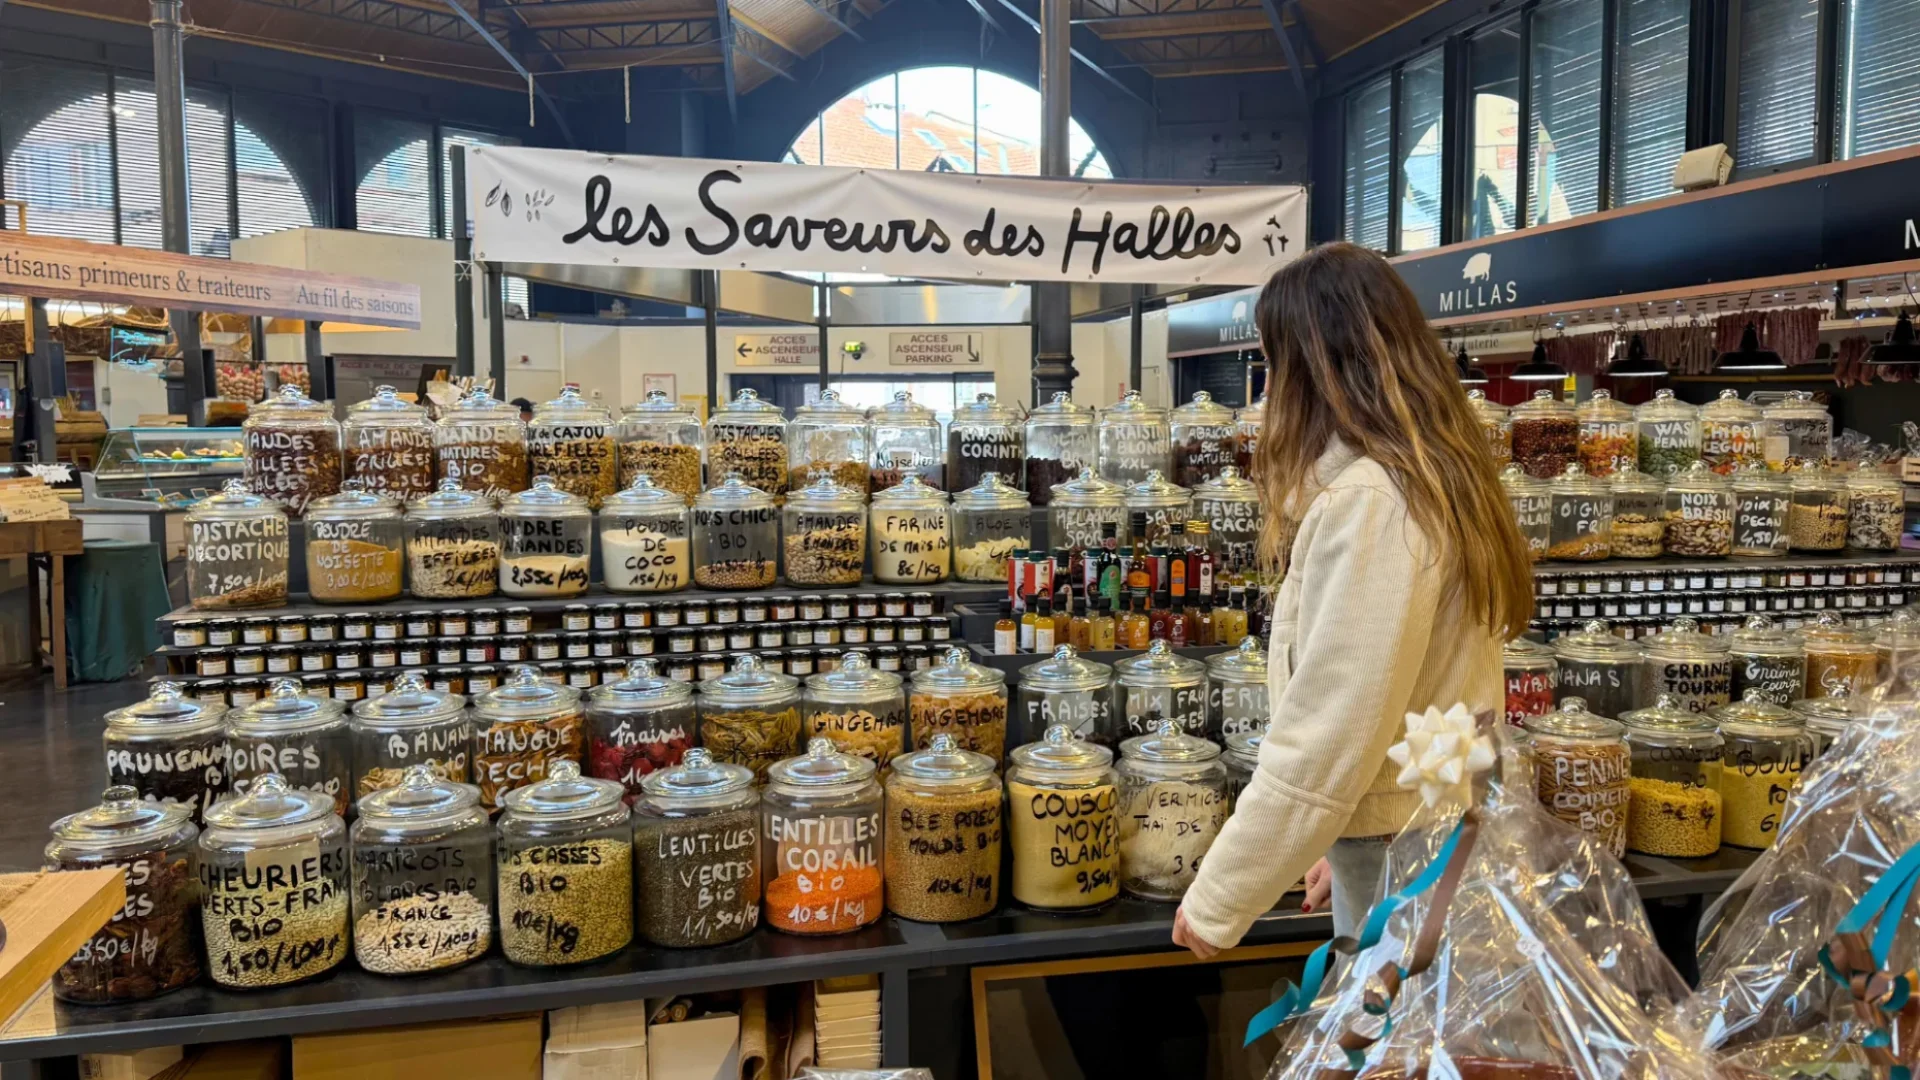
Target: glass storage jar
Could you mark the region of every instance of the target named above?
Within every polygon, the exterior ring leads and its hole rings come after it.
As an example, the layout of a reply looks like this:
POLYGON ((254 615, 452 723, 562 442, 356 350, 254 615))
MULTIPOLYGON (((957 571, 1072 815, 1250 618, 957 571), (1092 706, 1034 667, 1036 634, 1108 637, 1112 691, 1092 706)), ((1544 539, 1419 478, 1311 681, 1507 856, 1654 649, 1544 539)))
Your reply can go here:
POLYGON ((900 483, 909 475, 917 475, 927 486, 945 491, 945 446, 938 417, 932 410, 914 402, 908 390, 895 391, 891 401, 867 412, 871 430, 870 493, 874 494, 900 483))
POLYGON ((1868 462, 1862 462, 1846 479, 1849 506, 1848 511, 1847 546, 1858 550, 1891 551, 1899 549, 1905 526, 1905 507, 1904 486, 1899 478, 1868 462))
POLYGON ((1065 724, 1049 727, 1042 740, 1014 748, 1009 755, 1007 786, 1012 872, 1011 897, 1031 909, 1082 912, 1103 906, 1118 896, 1119 834, 1117 776, 1112 766, 1113 750, 1076 738, 1065 724))
POLYGON ((919 584, 946 581, 951 569, 951 513, 947 494, 921 482, 917 476, 910 475, 896 485, 876 491, 872 499, 870 524, 872 576, 877 584, 919 584))
POLYGON ((1662 554, 1666 530, 1666 485, 1660 480, 1629 468, 1613 473, 1610 483, 1613 492, 1614 514, 1610 538, 1610 555, 1615 558, 1656 558, 1662 554))
POLYGON ((576 386, 563 386, 559 396, 537 407, 527 427, 527 453, 529 474, 550 477, 555 486, 584 500, 591 509, 598 509, 605 497, 615 489, 618 474, 613 420, 607 409, 583 397, 576 386))
POLYGON ((724 944, 748 936, 759 922, 761 903, 759 798, 751 769, 717 762, 706 749, 689 749, 680 764, 648 773, 632 816, 638 887, 636 928, 641 939, 665 947, 700 947, 724 944))
POLYGON ((1235 465, 1235 414, 1232 408, 1215 402, 1208 391, 1195 391, 1189 402, 1172 410, 1169 417, 1173 469, 1170 474, 1174 483, 1190 489, 1218 476, 1223 468, 1235 465))
POLYGON ((529 477, 526 426, 517 407, 494 398, 484 389, 476 389, 444 412, 437 423, 435 442, 441 477, 459 481, 462 487, 498 500, 527 488, 529 477))
POLYGON ((1101 547, 1104 526, 1114 524, 1118 542, 1123 546, 1131 542, 1124 489, 1119 485, 1099 478, 1090 466, 1081 470, 1079 477, 1053 487, 1048 509, 1048 538, 1053 547, 1079 551, 1101 547))
POLYGON ((1684 708, 1695 713, 1706 713, 1730 701, 1732 676, 1729 641, 1724 637, 1702 633, 1696 620, 1690 617, 1679 617, 1667 629, 1642 640, 1644 682, 1639 701, 1652 701, 1662 695, 1670 695, 1684 708))
POLYGON ((702 494, 693 506, 693 575, 696 585, 713 589, 760 589, 776 583, 779 547, 779 510, 773 496, 749 483, 738 471, 725 473, 724 479, 702 494))
POLYGON ((718 762, 750 767, 757 781, 764 781, 771 764, 797 753, 802 745, 799 680, 780 672, 776 661, 771 667, 754 653, 739 653, 731 671, 718 678, 698 683, 700 742, 718 762))
POLYGON ((802 696, 805 739, 828 738, 841 752, 870 759, 882 770, 905 749, 908 731, 908 710, 903 681, 898 674, 874 669, 865 651, 846 651, 837 670, 807 676, 802 696))
POLYGON ((475 697, 473 712, 474 749, 473 774, 485 806, 491 810, 500 806, 509 792, 546 779, 562 763, 579 764, 584 745, 583 718, 579 690, 544 679, 534 667, 519 664, 499 687, 475 697))
POLYGON ((243 480, 229 478, 219 492, 200 501, 186 513, 185 558, 189 601, 194 610, 228 610, 285 605, 288 591, 289 530, 287 515, 271 500, 250 491, 243 480))
POLYGON ((1157 469, 1148 471, 1145 478, 1125 487, 1124 505, 1130 519, 1144 514, 1145 528, 1141 535, 1131 537, 1133 544, 1150 546, 1170 533, 1177 522, 1182 527, 1192 516, 1192 491, 1169 481, 1157 469))
POLYGON ((342 479, 341 430, 328 403, 312 401, 295 383, 284 383, 275 395, 254 407, 241 427, 245 462, 244 478, 249 489, 281 505, 289 517, 301 517, 309 501, 339 492, 342 479))
POLYGON ((955 581, 1003 585, 1008 579, 1008 565, 1013 552, 1030 547, 1032 516, 1028 496, 997 473, 989 470, 980 476, 979 482, 953 496, 954 535, 953 552, 955 581))
POLYGON ((435 428, 425 407, 401 399, 393 386, 377 386, 370 398, 349 408, 344 426, 346 480, 358 480, 364 490, 404 503, 433 491, 436 485, 435 428))
POLYGON ((395 599, 401 595, 403 580, 403 522, 401 506, 390 499, 360 490, 357 481, 350 481, 346 490, 311 501, 304 520, 306 573, 310 597, 318 603, 364 603, 395 599))
POLYGON ((45 869, 56 871, 114 868, 121 870, 126 897, 123 906, 53 973, 51 989, 58 1000, 88 1004, 151 999, 197 981, 201 971, 195 854, 197 831, 191 820, 192 808, 179 804, 157 805, 142 800, 137 789, 118 784, 105 790, 100 805, 55 820, 45 852, 45 869))
POLYGON ((1803 696, 1807 698, 1846 695, 1863 696, 1879 682, 1879 655, 1867 632, 1847 626, 1840 617, 1831 612, 1824 612, 1801 631, 1806 665, 1806 679, 1803 696))
POLYGON ((783 568, 788 583, 795 586, 823 586, 854 585, 861 582, 866 558, 868 515, 864 496, 865 466, 861 465, 862 487, 857 489, 844 484, 833 475, 821 472, 812 482, 790 493, 782 513, 783 568))
POLYGON ((1559 399, 1552 389, 1539 389, 1530 400, 1513 408, 1511 415, 1512 462, 1536 479, 1551 480, 1561 476, 1569 464, 1578 462, 1579 424, 1573 406, 1559 399))
POLYGON ((1602 561, 1610 556, 1613 508, 1612 489, 1605 481, 1589 478, 1577 462, 1571 464, 1550 484, 1551 526, 1546 557, 1553 560, 1578 561, 1602 561))
POLYGON ((1838 695, 1830 697, 1812 698, 1792 702, 1790 710, 1805 726, 1812 740, 1814 756, 1824 755, 1834 744, 1845 735, 1865 704, 1847 695, 1838 695))
POLYGON ((912 748, 926 750, 935 734, 950 732, 961 747, 1001 761, 1006 751, 1008 693, 1003 672, 971 662, 965 646, 949 646, 932 666, 913 672, 909 702, 912 748))
POLYGON ((1887 618, 1874 626, 1871 633, 1877 659, 1877 671, 1886 673, 1887 678, 1905 670, 1920 649, 1920 611, 1912 607, 1901 607, 1893 610, 1887 618))
POLYGON ((620 593, 650 593, 679 591, 691 583, 691 518, 688 506, 678 493, 656 485, 650 474, 638 473, 630 486, 606 496, 598 520, 603 579, 608 590, 620 593))
POLYGON ((1208 729, 1205 663, 1177 655, 1165 639, 1154 639, 1145 652, 1119 661, 1114 666, 1119 695, 1119 733, 1123 739, 1156 731, 1162 718, 1177 720, 1184 731, 1203 735, 1208 729))
POLYGON ((557 761, 544 779, 508 792, 497 826, 496 854, 500 935, 503 953, 509 961, 532 968, 581 964, 625 949, 633 936, 633 830, 623 788, 617 781, 582 777, 576 762, 557 761))
POLYGON ((1265 390, 1255 402, 1236 411, 1236 450, 1235 463, 1243 476, 1251 477, 1261 435, 1263 430, 1268 399, 1265 390))
POLYGON ((1512 462, 1512 447, 1511 443, 1512 425, 1510 410, 1505 406, 1487 399, 1483 391, 1476 388, 1468 391, 1467 396, 1470 410, 1485 438, 1489 454, 1498 469, 1503 469, 1512 462))
POLYGON ((1094 468, 1097 458, 1094 409, 1073 404, 1067 391, 1056 391, 1049 402, 1030 410, 1025 422, 1026 457, 1023 479, 1033 505, 1040 508, 1049 505, 1054 487, 1080 475, 1083 469, 1094 468))
POLYGON ((1668 554, 1687 557, 1724 557, 1732 552, 1735 514, 1735 501, 1728 481, 1710 470, 1704 462, 1696 462, 1671 477, 1667 485, 1665 546, 1668 554))
POLYGON ((624 786, 629 806, 640 796, 644 779, 655 771, 678 765, 695 741, 697 723, 693 686, 658 674, 653 659, 628 660, 623 676, 607 680, 589 692, 586 699, 587 740, 585 773, 593 777, 618 781, 624 786))
POLYGON ((268 681, 265 695, 252 704, 228 711, 224 718, 228 744, 228 769, 231 792, 242 794, 255 779, 268 773, 278 773, 290 787, 326 795, 334 801, 333 812, 345 818, 352 801, 352 742, 343 704, 330 698, 303 695, 300 681, 290 678, 275 678, 268 681))
POLYGON ((1015 746, 1040 740, 1048 729, 1060 724, 1069 728, 1075 737, 1112 749, 1117 749, 1116 696, 1111 665, 1081 658, 1072 644, 1057 645, 1050 657, 1021 668, 1014 690, 1014 725, 1008 736, 1015 746))
POLYGON ((228 746, 223 724, 224 706, 186 697, 181 684, 164 679, 154 684, 147 699, 106 713, 103 743, 108 785, 130 785, 147 802, 174 803, 187 807, 196 824, 227 789, 228 746))
POLYGON ((1549 482, 1531 477, 1517 464, 1511 464, 1501 471, 1500 480, 1513 512, 1518 530, 1526 542, 1529 555, 1536 561, 1547 557, 1554 520, 1552 515, 1551 486, 1549 482))
POLYGON ((1263 723, 1256 728, 1228 737, 1223 744, 1222 760, 1227 773, 1227 787, 1230 814, 1258 768, 1259 749, 1268 729, 1268 724, 1263 723))
POLYGON ((1724 743, 1713 718, 1681 708, 1676 700, 1663 694, 1652 707, 1628 712, 1621 717, 1630 754, 1630 799, 1626 843, 1629 850, 1655 856, 1688 858, 1709 856, 1720 848, 1723 823, 1721 780, 1724 743))
POLYGON ((469 782, 474 733, 465 696, 430 689, 421 672, 404 672, 395 676, 386 693, 354 703, 349 723, 353 746, 353 790, 356 798, 399 784, 408 768, 424 765, 437 778, 455 783, 469 782))
POLYGON ((209 974, 221 986, 242 990, 291 984, 323 974, 340 964, 350 952, 348 833, 329 796, 290 788, 276 773, 259 777, 246 795, 223 800, 206 813, 206 830, 199 836, 197 860, 202 896, 201 914, 209 974))
POLYGON ((585 500, 558 487, 550 477, 542 475, 525 491, 508 496, 502 503, 499 520, 501 534, 500 593, 513 598, 563 597, 584 595, 589 585, 593 524, 593 516, 585 500))
POLYGON ((1630 801, 1629 754, 1622 724, 1589 711, 1580 697, 1567 697, 1554 712, 1527 720, 1528 743, 1535 765, 1536 795, 1549 813, 1565 823, 1584 832, 1617 857, 1624 854, 1630 801))
POLYGON ((1805 685, 1805 656, 1799 637, 1791 631, 1776 626, 1772 618, 1763 614, 1748 615, 1743 627, 1730 635, 1729 657, 1732 667, 1730 700, 1742 700, 1749 691, 1758 691, 1769 703, 1785 706, 1800 698, 1805 685))
POLYGON ((1004 793, 994 759, 960 748, 950 734, 935 735, 928 748, 898 757, 886 780, 887 811, 885 877, 887 909, 897 916, 921 922, 960 922, 993 913, 1004 889, 1001 874, 1004 793))
POLYGON ((1262 726, 1270 719, 1268 684, 1269 663, 1265 645, 1258 636, 1247 635, 1233 651, 1216 654, 1205 662, 1208 682, 1207 714, 1209 721, 1206 730, 1207 736, 1220 743, 1236 734, 1262 726))
POLYGON ((829 388, 821 391, 817 401, 799 406, 787 430, 789 490, 800 490, 825 476, 862 498, 869 487, 870 431, 864 410, 844 402, 838 390, 829 388))
POLYGON ((1138 390, 1128 390, 1118 402, 1101 411, 1096 425, 1099 475, 1103 479, 1124 486, 1147 480, 1150 472, 1158 471, 1163 477, 1172 470, 1171 434, 1166 411, 1147 404, 1138 390))
POLYGON ((762 865, 767 923, 779 930, 802 935, 827 935, 851 932, 877 921, 882 913, 885 887, 884 795, 872 760, 839 752, 832 740, 823 737, 810 740, 805 754, 776 762, 768 771, 762 802, 762 865))
POLYGON ((410 502, 404 519, 409 592, 418 599, 458 599, 491 596, 497 592, 499 577, 500 538, 494 501, 483 494, 463 490, 456 479, 440 480, 437 490, 410 502))
POLYGON ((1788 391, 1782 399, 1762 409, 1765 463, 1771 470, 1784 471, 1808 465, 1823 466, 1828 464, 1831 453, 1833 420, 1830 412, 1807 391, 1788 391))
POLYGON ((1814 742, 1797 716, 1788 709, 1769 704, 1752 691, 1747 697, 1716 710, 1714 716, 1726 745, 1721 782, 1723 801, 1723 842, 1737 847, 1763 849, 1772 846, 1787 801, 1813 751, 1814 742))
POLYGON ((1701 459, 1716 472, 1725 475, 1744 464, 1765 462, 1761 408, 1741 399, 1738 390, 1726 389, 1716 399, 1698 410, 1701 444, 1701 459))
POLYGON ((979 393, 973 402, 959 405, 954 409, 948 428, 947 454, 949 465, 947 490, 958 492, 975 487, 990 471, 1010 481, 1012 487, 1023 487, 1025 455, 1023 420, 1015 410, 998 402, 992 393, 979 393))
POLYGON ((1818 466, 1796 470, 1791 475, 1791 491, 1788 518, 1788 530, 1791 548, 1796 551, 1838 551, 1846 546, 1849 528, 1849 488, 1842 478, 1818 466))
POLYGON ((362 969, 376 974, 401 975, 454 968, 486 955, 493 940, 495 881, 491 828, 475 787, 437 777, 428 765, 414 765, 405 770, 400 784, 370 794, 356 803, 357 819, 351 831, 353 938, 354 957, 362 969))
POLYGON ((1739 468, 1731 475, 1731 489, 1735 510, 1734 533, 1731 553, 1737 557, 1777 557, 1787 555, 1790 545, 1789 521, 1790 483, 1786 477, 1773 473, 1764 466, 1748 464, 1739 468))
POLYGON ((1554 649, 1528 638, 1520 637, 1507 642, 1502 651, 1505 692, 1504 720, 1511 725, 1522 728, 1528 718, 1543 715, 1553 710, 1558 679, 1558 665, 1554 649))
POLYGON ((1608 389, 1593 390, 1588 400, 1576 408, 1579 460, 1590 476, 1610 476, 1622 471, 1638 471, 1638 449, 1637 426, 1633 409, 1614 399, 1608 389))
POLYGON ((1595 713, 1613 718, 1640 705, 1638 697, 1643 680, 1644 657, 1639 646, 1615 635, 1605 620, 1589 620, 1579 630, 1557 637, 1552 644, 1557 666, 1555 701, 1557 705, 1569 697, 1580 697, 1595 713))
POLYGON ((1638 469, 1659 479, 1686 468, 1701 457, 1701 434, 1698 408, 1677 399, 1670 388, 1656 390, 1652 399, 1635 408, 1638 437, 1638 469))
POLYGON ((1218 744, 1182 731, 1177 721, 1167 718, 1150 734, 1130 738, 1122 742, 1118 767, 1119 837, 1121 887, 1127 894, 1149 900, 1179 901, 1195 879, 1201 862, 1226 820, 1229 805, 1226 771, 1218 744))
POLYGON ((1261 525, 1260 494, 1258 486, 1246 478, 1238 466, 1226 466, 1218 476, 1193 489, 1192 513, 1196 519, 1206 521, 1211 531, 1216 562, 1216 575, 1230 571, 1250 572, 1256 565, 1258 537, 1261 525))
POLYGON ((698 417, 687 407, 673 400, 664 390, 649 390, 644 401, 623 408, 616 425, 618 481, 620 488, 629 488, 640 473, 649 474, 657 485, 678 495, 690 505, 703 490, 702 475, 703 434, 698 417))

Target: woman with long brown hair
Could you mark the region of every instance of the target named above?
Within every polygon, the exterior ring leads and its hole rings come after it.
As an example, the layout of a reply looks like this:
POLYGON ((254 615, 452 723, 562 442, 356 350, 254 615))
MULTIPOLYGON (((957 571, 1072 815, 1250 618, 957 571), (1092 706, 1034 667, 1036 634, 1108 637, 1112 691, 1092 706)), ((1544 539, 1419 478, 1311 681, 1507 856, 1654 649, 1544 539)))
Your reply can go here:
POLYGON ((1386 840, 1408 821, 1419 796, 1400 789, 1385 752, 1403 736, 1405 714, 1462 703, 1479 710, 1503 705, 1501 644, 1525 629, 1533 611, 1529 559, 1453 366, 1409 289, 1384 259, 1349 243, 1321 245, 1273 275, 1255 311, 1269 372, 1264 432, 1252 470, 1263 494, 1262 560, 1285 577, 1275 596, 1269 643, 1271 721, 1253 777, 1175 916, 1174 941, 1205 957, 1237 943, 1251 923, 1307 872, 1311 911, 1331 893, 1336 933, 1353 934, 1379 887, 1386 840))

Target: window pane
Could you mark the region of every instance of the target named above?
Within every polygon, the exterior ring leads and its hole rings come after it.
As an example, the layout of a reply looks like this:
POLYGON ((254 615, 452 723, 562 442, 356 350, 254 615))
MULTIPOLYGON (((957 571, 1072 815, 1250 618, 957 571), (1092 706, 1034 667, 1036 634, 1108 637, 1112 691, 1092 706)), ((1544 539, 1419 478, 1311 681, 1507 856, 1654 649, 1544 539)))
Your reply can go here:
POLYGON ((837 102, 821 115, 824 128, 823 163, 829 165, 892 169, 898 164, 897 115, 895 76, 890 75, 877 79, 837 102))
POLYGON ((822 121, 818 117, 807 126, 794 141, 783 161, 791 163, 817 165, 822 163, 821 156, 821 143, 822 121))
POLYGON ((1817 120, 1816 83, 1819 0, 1740 0, 1738 55, 1739 72, 1735 157, 1737 169, 1749 172, 1811 161, 1815 157, 1817 120))
MULTIPOLYGON (((105 71, 9 58, 0 70, 0 158, 4 159, 4 195, 30 202, 28 227, 36 233, 108 243, 116 242, 112 156, 109 140, 109 80, 105 71)), ((8 225, 16 224, 11 212, 7 214, 8 225)))
POLYGON ((1401 158, 1394 188, 1400 200, 1399 251, 1414 251, 1440 244, 1444 95, 1444 58, 1440 49, 1407 63, 1401 72, 1400 95, 1395 114, 1401 158))
POLYGON ((1615 205, 1624 205, 1670 194, 1673 169, 1685 149, 1688 94, 1689 0, 1620 0, 1617 29, 1611 194, 1615 205))
MULTIPOLYGON (((443 235, 452 236, 453 208, 452 148, 458 145, 465 148, 520 145, 520 139, 490 133, 444 126, 442 130, 443 209, 442 213, 443 235)), ((470 205, 468 209, 470 218, 474 208, 470 205)))
POLYGON ((1559 0, 1540 6, 1533 14, 1530 73, 1533 131, 1528 223, 1535 224, 1558 221, 1598 210, 1599 140, 1602 64, 1602 0, 1559 0))
POLYGON ((361 112, 355 116, 355 160, 359 174, 356 199, 357 226, 360 230, 426 237, 434 235, 430 164, 431 123, 361 112))
POLYGON ((1517 22, 1510 22, 1476 36, 1470 43, 1470 80, 1473 96, 1472 156, 1468 176, 1469 238, 1479 238, 1509 231, 1515 227, 1519 158, 1519 38, 1517 22))
MULTIPOLYGON (((153 82, 116 75, 113 88, 122 244, 158 249, 163 246, 162 209, 159 168, 157 101, 153 82)), ((186 137, 189 163, 190 247, 192 254, 221 257, 229 255, 231 235, 227 101, 225 92, 189 86, 186 90, 186 137)))
POLYGON ((974 71, 967 67, 934 67, 901 72, 898 77, 899 108, 900 166, 903 170, 970 173, 974 171, 974 71))
POLYGON ((1388 199, 1390 191, 1391 80, 1384 76, 1349 96, 1346 103, 1345 152, 1345 239, 1380 252, 1388 250, 1388 199))
POLYGON ((1846 158, 1920 143, 1920 0, 1841 0, 1841 26, 1844 37, 1838 60, 1838 92, 1836 157, 1846 158))
POLYGON ((1038 93, 1034 88, 1009 77, 986 71, 977 71, 976 77, 978 172, 986 174, 1037 176, 1040 170, 1041 115, 1038 93))
POLYGON ((248 92, 236 94, 234 142, 240 236, 251 236, 293 228, 328 224, 331 220, 328 135, 329 109, 320 101, 248 92))

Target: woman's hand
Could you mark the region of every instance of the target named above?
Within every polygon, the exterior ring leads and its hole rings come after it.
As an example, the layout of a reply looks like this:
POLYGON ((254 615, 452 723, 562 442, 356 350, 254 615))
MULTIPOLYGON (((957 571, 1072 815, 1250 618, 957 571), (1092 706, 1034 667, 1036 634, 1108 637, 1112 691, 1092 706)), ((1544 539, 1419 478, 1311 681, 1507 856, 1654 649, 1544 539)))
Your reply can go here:
POLYGON ((1332 883, 1332 875, 1328 861, 1323 857, 1307 873, 1304 880, 1306 888, 1306 897, 1301 910, 1306 913, 1312 913, 1326 908, 1330 902, 1332 883))
POLYGON ((1189 925, 1183 909, 1177 911, 1172 933, 1172 938, 1175 944, 1187 948, 1201 961, 1209 960, 1218 955, 1221 950, 1198 935, 1189 925))

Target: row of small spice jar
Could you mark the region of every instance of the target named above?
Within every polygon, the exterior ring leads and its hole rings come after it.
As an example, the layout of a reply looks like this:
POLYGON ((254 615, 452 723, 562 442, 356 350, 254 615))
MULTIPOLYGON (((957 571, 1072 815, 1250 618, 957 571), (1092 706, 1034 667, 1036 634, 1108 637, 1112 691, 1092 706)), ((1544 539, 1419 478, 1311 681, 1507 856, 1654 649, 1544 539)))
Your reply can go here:
POLYGON ((1529 626, 1550 636, 1577 628, 1589 619, 1620 620, 1616 628, 1627 638, 1642 636, 1640 630, 1664 617, 1695 616, 1704 627, 1735 629, 1749 613, 1775 613, 1788 628, 1795 628, 1825 612, 1834 612, 1849 622, 1863 625, 1906 602, 1906 588, 1847 588, 1747 590, 1705 594, 1636 594, 1545 598, 1536 601, 1536 615, 1529 626))
POLYGON ((1511 462, 1536 479, 1554 479, 1571 463, 1580 464, 1588 474, 1601 477, 1636 471, 1660 477, 1700 463, 1723 475, 1749 464, 1779 470, 1828 464, 1833 451, 1832 417, 1808 392, 1792 391, 1765 408, 1741 399, 1737 390, 1723 390, 1716 400, 1700 408, 1678 400, 1671 389, 1659 389, 1651 401, 1631 408, 1601 388, 1577 406, 1544 388, 1512 410, 1486 399, 1482 390, 1468 391, 1469 402, 1486 438, 1490 455, 1502 468, 1511 462))
POLYGON ((1536 569, 1534 576, 1536 594, 1543 596, 1636 593, 1696 593, 1767 589, 1794 589, 1853 586, 1920 584, 1920 556, 1905 560, 1847 564, 1838 562, 1804 565, 1730 564, 1654 570, 1625 567, 1571 571, 1536 569))

